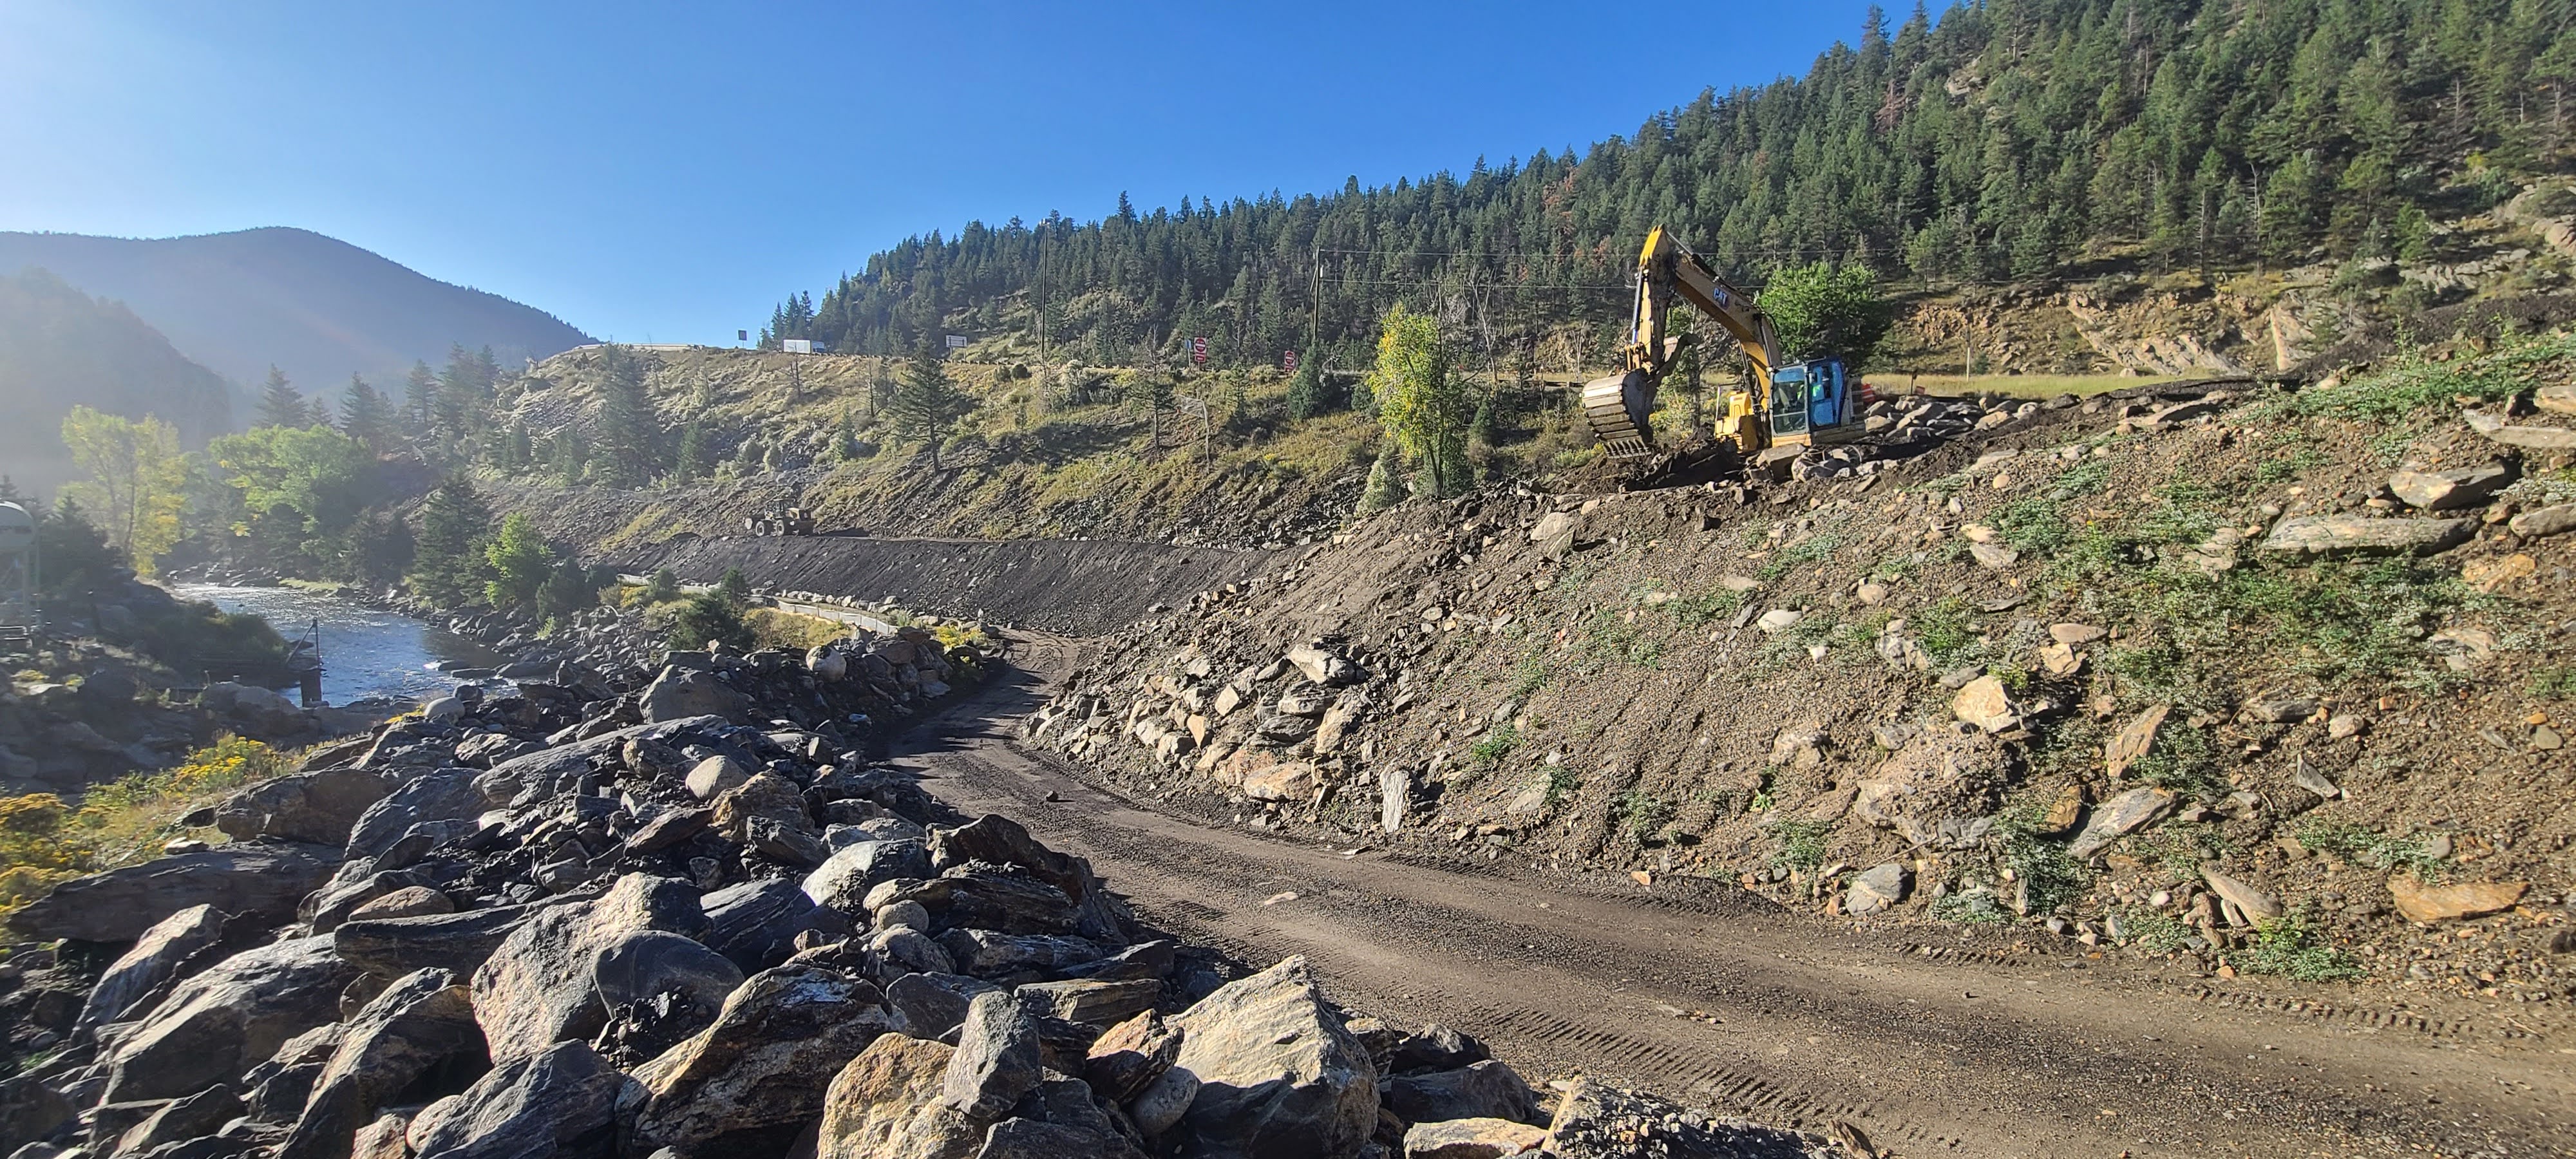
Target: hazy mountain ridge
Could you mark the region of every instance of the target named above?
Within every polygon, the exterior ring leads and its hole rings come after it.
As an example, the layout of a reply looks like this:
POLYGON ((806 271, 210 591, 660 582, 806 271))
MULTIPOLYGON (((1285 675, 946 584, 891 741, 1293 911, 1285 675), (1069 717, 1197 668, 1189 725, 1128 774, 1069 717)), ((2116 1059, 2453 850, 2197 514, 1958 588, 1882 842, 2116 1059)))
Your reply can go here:
POLYGON ((354 371, 383 386, 396 385, 416 360, 440 361, 452 345, 490 346, 503 366, 548 356, 592 339, 546 312, 487 292, 442 282, 365 249, 303 229, 272 227, 176 238, 133 239, 46 233, 0 233, 0 275, 38 266, 88 294, 120 301, 189 357, 238 384, 257 384, 274 363, 308 394, 335 398, 354 371))
POLYGON ((157 415, 177 427, 185 444, 196 447, 233 425, 229 393, 223 378, 188 358, 122 303, 94 298, 42 269, 0 276, 0 469, 22 486, 48 491, 74 474, 59 434, 62 418, 76 402, 128 416, 157 415))

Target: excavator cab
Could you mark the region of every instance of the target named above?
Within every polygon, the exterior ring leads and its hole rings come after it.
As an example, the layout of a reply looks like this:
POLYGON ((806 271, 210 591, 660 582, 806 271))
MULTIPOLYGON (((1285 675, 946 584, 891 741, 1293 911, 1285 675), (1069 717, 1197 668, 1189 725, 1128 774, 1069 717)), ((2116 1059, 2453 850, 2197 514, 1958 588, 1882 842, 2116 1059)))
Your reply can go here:
POLYGON ((1830 357, 1781 367, 1771 373, 1769 443, 1794 445, 1833 441, 1849 429, 1851 398, 1842 361, 1830 357))

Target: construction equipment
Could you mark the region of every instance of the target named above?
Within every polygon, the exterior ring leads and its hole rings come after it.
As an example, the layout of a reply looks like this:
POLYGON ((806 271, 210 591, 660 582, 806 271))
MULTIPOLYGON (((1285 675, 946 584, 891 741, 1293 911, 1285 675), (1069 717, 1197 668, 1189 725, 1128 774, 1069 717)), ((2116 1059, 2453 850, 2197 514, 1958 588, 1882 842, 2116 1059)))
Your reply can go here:
POLYGON ((1631 340, 1624 349, 1625 371, 1586 383, 1580 398, 1591 427, 1608 454, 1615 459, 1644 458, 1656 452, 1650 419, 1661 380, 1691 336, 1666 334, 1671 301, 1677 294, 1730 335, 1752 361, 1753 387, 1729 392, 1714 432, 1748 458, 1776 446, 1831 445, 1857 436, 1861 429, 1844 366, 1838 358, 1821 358, 1782 366, 1771 320, 1750 295, 1728 283, 1703 259, 1658 226, 1647 237, 1639 259, 1631 340))
POLYGON ((808 509, 790 507, 786 508, 771 508, 759 515, 745 517, 743 521, 744 530, 756 537, 810 536, 815 534, 816 524, 813 512, 808 509))

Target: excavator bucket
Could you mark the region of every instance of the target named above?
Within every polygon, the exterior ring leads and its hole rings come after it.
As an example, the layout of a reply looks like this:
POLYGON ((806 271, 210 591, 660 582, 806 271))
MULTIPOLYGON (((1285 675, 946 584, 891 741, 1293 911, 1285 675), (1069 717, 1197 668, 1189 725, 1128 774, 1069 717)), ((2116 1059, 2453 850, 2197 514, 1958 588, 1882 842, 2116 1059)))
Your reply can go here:
POLYGON ((1591 429, 1609 456, 1615 459, 1630 459, 1650 456, 1654 451, 1650 419, 1655 393, 1652 377, 1643 371, 1633 370, 1593 380, 1582 389, 1581 401, 1591 429))

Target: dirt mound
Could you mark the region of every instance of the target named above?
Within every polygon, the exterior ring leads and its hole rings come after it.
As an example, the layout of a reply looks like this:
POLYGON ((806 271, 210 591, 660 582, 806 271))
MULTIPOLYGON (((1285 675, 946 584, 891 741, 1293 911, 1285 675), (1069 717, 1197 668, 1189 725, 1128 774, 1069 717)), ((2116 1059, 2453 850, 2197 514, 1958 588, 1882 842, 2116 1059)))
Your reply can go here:
POLYGON ((830 593, 872 600, 885 598, 906 609, 1081 635, 1099 634, 1136 621, 1209 588, 1250 580, 1271 565, 1276 553, 1099 540, 975 541, 818 536, 781 538, 681 538, 615 556, 613 563, 635 574, 668 567, 686 583, 713 583, 729 568, 740 568, 755 585, 769 590, 830 593))
MULTIPOLYGON (((2259 971, 2560 1003, 2575 993, 2549 947, 2567 942, 2568 846, 2576 837, 2563 745, 2572 677, 2554 643, 2576 612, 2566 592, 2576 545, 2537 511, 2576 500, 2562 452, 2516 450, 2471 431, 2429 361, 2335 394, 2257 393, 2043 408, 1993 427, 1987 437, 1838 478, 1579 498, 1501 489, 1388 511, 1255 582, 1221 588, 1110 640, 1029 730, 1128 791, 1265 828, 1398 842, 1412 856, 1738 884, 1799 907, 1884 921, 2010 924, 2215 971, 2259 971), (2428 554, 2366 554, 2337 545, 2403 541, 2428 554)), ((2576 360, 2523 351, 2521 388, 2569 379, 2576 360)))

